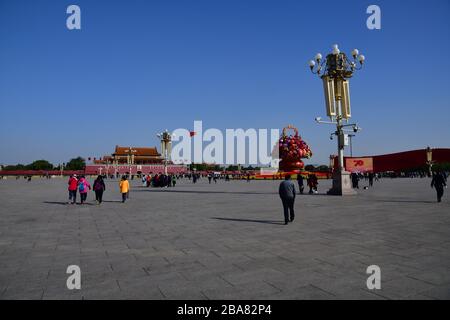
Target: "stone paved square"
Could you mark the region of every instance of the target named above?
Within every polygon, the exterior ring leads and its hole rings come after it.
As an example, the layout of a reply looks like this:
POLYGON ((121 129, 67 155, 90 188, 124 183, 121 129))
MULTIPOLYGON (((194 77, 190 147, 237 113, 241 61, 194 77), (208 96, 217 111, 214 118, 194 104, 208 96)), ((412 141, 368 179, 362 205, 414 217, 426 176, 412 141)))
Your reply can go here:
POLYGON ((133 181, 129 201, 122 205, 116 181, 108 180, 103 205, 96 205, 90 192, 87 205, 67 205, 66 179, 56 178, 49 180, 35 178, 30 182, 12 179, 0 180, 0 299, 450 299, 450 202, 446 194, 442 203, 435 203, 435 191, 430 189, 430 179, 383 179, 368 190, 360 189, 358 195, 350 197, 324 196, 332 181, 320 181, 319 195, 298 195, 295 205, 296 217, 294 223, 284 226, 277 190, 279 181, 220 181, 215 185, 202 178, 197 185, 183 179, 172 189, 143 188, 138 180, 133 181), (67 290, 68 265, 80 265, 82 282, 81 290, 67 290), (381 269, 381 290, 368 290, 366 267, 377 264, 381 269))

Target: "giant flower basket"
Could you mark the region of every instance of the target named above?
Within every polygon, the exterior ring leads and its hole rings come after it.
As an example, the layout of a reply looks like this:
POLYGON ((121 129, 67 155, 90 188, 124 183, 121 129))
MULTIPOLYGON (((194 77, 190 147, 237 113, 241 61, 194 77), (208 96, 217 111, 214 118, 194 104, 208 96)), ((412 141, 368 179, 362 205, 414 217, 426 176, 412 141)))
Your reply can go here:
POLYGON ((297 128, 291 125, 286 126, 288 127, 283 128, 282 135, 279 140, 279 156, 280 160, 279 167, 280 171, 289 172, 299 172, 304 169, 304 164, 302 159, 308 159, 312 157, 312 152, 310 148, 306 142, 302 140, 297 128), (288 135, 288 131, 293 131, 293 135, 292 133, 288 135))

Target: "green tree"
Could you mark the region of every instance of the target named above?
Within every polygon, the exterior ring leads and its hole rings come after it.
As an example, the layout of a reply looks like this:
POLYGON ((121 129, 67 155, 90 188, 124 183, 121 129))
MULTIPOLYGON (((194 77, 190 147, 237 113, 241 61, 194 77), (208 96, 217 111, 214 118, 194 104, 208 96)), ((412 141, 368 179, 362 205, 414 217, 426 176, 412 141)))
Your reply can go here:
POLYGON ((305 168, 306 171, 314 171, 315 169, 316 168, 312 165, 306 165, 305 168))
POLYGON ((52 164, 46 160, 37 160, 30 164, 25 167, 29 170, 51 170, 54 168, 53 164, 52 164))
POLYGON ((19 164, 15 165, 11 165, 5 166, 4 165, 3 170, 8 171, 25 170, 26 168, 26 166, 22 164, 19 164))
POLYGON ((77 157, 77 158, 72 159, 66 164, 65 169, 68 170, 84 170, 86 166, 86 164, 85 159, 81 157, 77 157))
POLYGON ((321 165, 316 169, 319 171, 329 171, 329 167, 326 165, 321 165))
POLYGON ((433 164, 432 169, 434 171, 450 171, 450 163, 449 163, 443 162, 445 163, 439 163, 433 164))
POLYGON ((192 169, 194 169, 198 171, 203 171, 207 169, 207 165, 203 163, 196 163, 198 164, 193 164, 191 165, 192 169))

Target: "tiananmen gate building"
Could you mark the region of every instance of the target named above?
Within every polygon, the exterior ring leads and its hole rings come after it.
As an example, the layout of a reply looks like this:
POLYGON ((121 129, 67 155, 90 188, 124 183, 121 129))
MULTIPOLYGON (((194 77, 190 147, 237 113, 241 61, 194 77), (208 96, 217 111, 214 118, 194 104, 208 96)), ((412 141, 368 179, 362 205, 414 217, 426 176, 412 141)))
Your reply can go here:
POLYGON ((126 147, 116 146, 114 152, 109 156, 105 156, 98 160, 94 160, 94 164, 113 165, 129 164, 134 165, 163 164, 163 159, 160 153, 158 152, 156 147, 126 147))

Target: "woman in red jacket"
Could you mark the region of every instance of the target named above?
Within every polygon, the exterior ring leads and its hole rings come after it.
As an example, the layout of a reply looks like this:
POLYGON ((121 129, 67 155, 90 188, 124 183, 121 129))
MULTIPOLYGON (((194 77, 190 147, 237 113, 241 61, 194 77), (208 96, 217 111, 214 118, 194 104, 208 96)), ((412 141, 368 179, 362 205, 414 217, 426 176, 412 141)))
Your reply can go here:
POLYGON ((77 175, 75 174, 70 176, 68 183, 69 199, 68 204, 75 204, 77 195, 78 183, 77 175))

